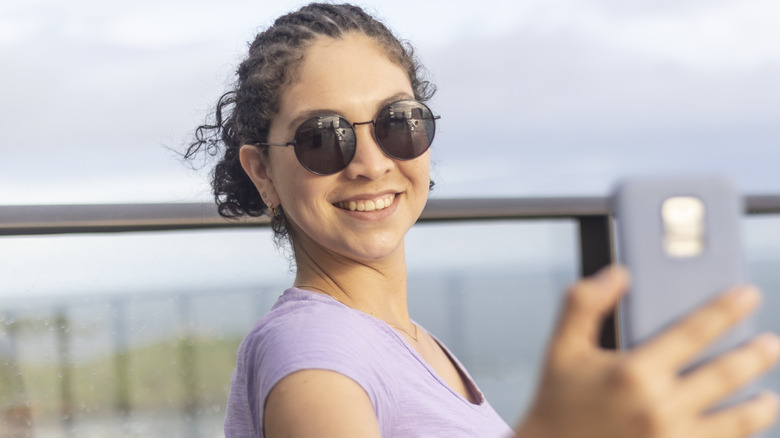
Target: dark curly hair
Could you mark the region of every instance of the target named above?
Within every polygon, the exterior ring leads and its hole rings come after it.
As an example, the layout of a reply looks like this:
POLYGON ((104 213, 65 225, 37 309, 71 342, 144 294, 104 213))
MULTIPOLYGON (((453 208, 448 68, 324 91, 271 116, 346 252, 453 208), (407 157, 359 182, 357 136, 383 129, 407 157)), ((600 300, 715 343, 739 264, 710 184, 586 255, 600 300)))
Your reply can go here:
MULTIPOLYGON (((196 129, 193 141, 185 152, 185 158, 192 159, 201 152, 220 157, 212 173, 212 187, 219 214, 228 218, 238 218, 245 215, 257 217, 267 213, 268 209, 239 161, 239 151, 242 145, 266 143, 272 119, 278 113, 281 96, 286 86, 295 80, 295 75, 307 49, 317 38, 328 37, 336 39, 349 32, 359 32, 371 38, 388 56, 408 73, 415 99, 426 102, 436 90, 430 82, 421 78, 422 69, 410 44, 401 41, 383 24, 357 6, 346 4, 311 3, 297 11, 281 16, 270 27, 259 33, 249 47, 248 57, 238 66, 236 80, 231 89, 221 96, 210 119, 196 129)), ((271 225, 278 242, 290 235, 281 205, 280 213, 272 216, 271 225)), ((262 152, 268 154, 267 145, 262 152)))

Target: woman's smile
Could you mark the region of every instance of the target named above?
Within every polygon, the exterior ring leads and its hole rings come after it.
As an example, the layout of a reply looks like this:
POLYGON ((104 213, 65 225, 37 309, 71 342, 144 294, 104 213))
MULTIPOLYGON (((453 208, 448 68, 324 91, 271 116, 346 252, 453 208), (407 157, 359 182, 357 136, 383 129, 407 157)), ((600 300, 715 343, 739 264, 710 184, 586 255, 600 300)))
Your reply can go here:
MULTIPOLYGON (((296 244, 305 247, 314 245, 325 251, 363 262, 403 256, 403 239, 421 213, 427 200, 429 187, 429 152, 408 160, 398 160, 387 155, 377 142, 373 125, 363 123, 354 125, 355 151, 350 163, 341 171, 330 175, 315 175, 300 164, 293 148, 270 148, 269 153, 269 175, 273 186, 267 190, 278 195, 286 216, 296 228, 296 244)), ((407 72, 390 60, 370 38, 359 34, 348 34, 338 39, 322 38, 313 43, 299 67, 297 79, 282 96, 279 112, 271 126, 268 142, 283 143, 293 138, 301 120, 313 113, 325 112, 338 115, 348 120, 375 120, 378 113, 392 102, 414 99, 414 94, 407 72)))
POLYGON ((342 209, 352 211, 369 212, 378 210, 382 210, 391 206, 395 198, 395 193, 394 193, 373 198, 359 198, 354 200, 342 201, 338 202, 334 205, 342 209))

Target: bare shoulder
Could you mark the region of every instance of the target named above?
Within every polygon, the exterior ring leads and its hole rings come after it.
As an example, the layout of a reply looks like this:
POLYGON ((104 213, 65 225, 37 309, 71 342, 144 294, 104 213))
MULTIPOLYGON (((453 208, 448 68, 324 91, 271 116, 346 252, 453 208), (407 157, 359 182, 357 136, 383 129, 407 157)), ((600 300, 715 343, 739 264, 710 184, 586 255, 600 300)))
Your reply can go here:
POLYGON ((357 382, 339 373, 325 370, 304 370, 290 374, 278 382, 271 391, 267 399, 264 414, 265 438, 343 437, 380 438, 381 434, 372 403, 367 393, 357 382))

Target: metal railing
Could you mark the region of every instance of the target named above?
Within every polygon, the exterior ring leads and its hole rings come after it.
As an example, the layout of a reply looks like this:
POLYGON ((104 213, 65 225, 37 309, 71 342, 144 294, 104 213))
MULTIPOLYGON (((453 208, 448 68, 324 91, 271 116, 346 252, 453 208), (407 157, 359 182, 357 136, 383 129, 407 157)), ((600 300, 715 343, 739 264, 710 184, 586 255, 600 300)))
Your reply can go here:
MULTIPOLYGON (((49 234, 103 233, 230 228, 243 227, 268 227, 266 218, 227 220, 219 216, 214 205, 209 203, 172 203, 166 204, 43 205, 0 206, 0 236, 44 235, 49 234)), ((430 199, 419 222, 436 222, 502 220, 568 219, 577 221, 579 236, 580 274, 589 275, 613 261, 612 228, 609 199, 604 197, 568 197, 560 198, 430 199)), ((780 195, 746 196, 744 200, 747 215, 780 213, 780 195)), ((116 372, 118 383, 115 403, 119 412, 127 412, 130 408, 127 390, 128 371, 121 355, 117 355, 116 372)), ((183 368, 181 377, 185 388, 194 389, 194 374, 192 351, 182 347, 180 352, 183 368)), ((72 418, 73 403, 68 391, 68 364, 61 366, 63 418, 72 418)), ((605 321, 601 339, 602 346, 613 349, 616 345, 613 315, 605 321)), ((188 416, 195 416, 198 403, 197 394, 187 393, 185 410, 188 416)), ((120 318, 116 328, 117 338, 115 350, 124 351, 123 333, 125 329, 120 318)), ((67 323, 61 321, 57 345, 68 347, 67 323)), ((189 305, 186 299, 178 300, 182 320, 187 320, 189 305)), ((191 335, 185 332, 182 345, 187 347, 191 335)), ((122 306, 117 301, 114 305, 122 316, 122 306)), ((68 358, 67 350, 63 350, 60 358, 68 358)))
MULTIPOLYGON (((220 217, 213 203, 166 203, 160 204, 43 205, 12 205, 0 206, 0 235, 17 235, 89 233, 194 229, 268 226, 267 218, 228 220, 220 217)), ((561 197, 557 198, 490 198, 430 199, 419 222, 466 221, 482 220, 604 217, 609 215, 609 199, 605 197, 561 197)), ((780 213, 780 195, 751 195, 744 198, 747 214, 780 213)))
MULTIPOLYGON (((0 236, 21 235, 126 232, 269 226, 266 217, 235 220, 228 220, 219 216, 214 205, 210 203, 170 203, 164 204, 42 205, 0 206, 0 236)), ((419 221, 424 222, 568 218, 578 221, 579 235, 580 273, 586 277, 613 261, 613 252, 609 197, 559 197, 555 198, 492 198, 430 199, 419 221)), ((743 198, 747 215, 780 213, 780 195, 748 195, 743 198)), ((604 347, 615 348, 614 320, 611 315, 605 323, 601 341, 604 347)))

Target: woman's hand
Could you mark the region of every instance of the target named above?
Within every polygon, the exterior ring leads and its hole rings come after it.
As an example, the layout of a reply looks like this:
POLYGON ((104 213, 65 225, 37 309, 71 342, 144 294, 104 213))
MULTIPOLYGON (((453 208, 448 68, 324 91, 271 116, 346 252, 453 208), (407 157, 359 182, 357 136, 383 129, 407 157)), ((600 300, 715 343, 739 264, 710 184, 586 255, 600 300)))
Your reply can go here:
POLYGON ((760 335, 742 347, 710 362, 683 376, 678 373, 709 344, 754 309, 760 300, 759 292, 749 287, 740 287, 729 290, 654 339, 627 353, 599 349, 597 342, 601 321, 628 286, 628 274, 622 267, 608 267, 593 277, 578 282, 570 290, 560 321, 551 341, 545 366, 536 398, 517 433, 517 438, 694 438, 745 437, 769 426, 775 421, 779 401, 774 394, 764 393, 753 399, 714 413, 705 414, 706 409, 770 368, 780 358, 780 339, 774 334, 760 335))

